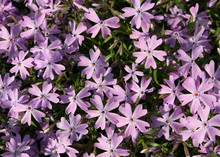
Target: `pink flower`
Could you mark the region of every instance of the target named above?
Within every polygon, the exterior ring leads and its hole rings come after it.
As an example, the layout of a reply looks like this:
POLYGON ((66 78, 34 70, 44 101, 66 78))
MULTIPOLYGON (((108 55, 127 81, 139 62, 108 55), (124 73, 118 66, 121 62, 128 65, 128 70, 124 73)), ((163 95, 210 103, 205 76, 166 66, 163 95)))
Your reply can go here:
POLYGON ((10 74, 8 73, 6 73, 4 77, 4 79, 2 82, 2 78, 0 74, 0 101, 1 99, 2 98, 7 99, 8 97, 7 93, 9 89, 12 89, 13 88, 12 83, 15 79, 15 76, 10 77, 10 74))
POLYGON ((69 117, 69 122, 63 117, 61 118, 61 122, 56 124, 59 129, 63 129, 62 130, 60 133, 60 137, 63 138, 68 138, 70 135, 70 142, 72 143, 74 141, 79 141, 82 137, 82 136, 87 134, 88 132, 89 131, 85 129, 88 127, 88 124, 79 124, 80 120, 81 120, 81 116, 79 114, 75 116, 72 114, 70 114, 69 117))
POLYGON ((103 99, 104 95, 104 94, 109 98, 111 98, 113 93, 111 92, 113 92, 113 88, 109 86, 111 85, 115 85, 117 81, 117 80, 112 78, 111 75, 107 75, 104 80, 102 76, 101 76, 97 78, 95 74, 93 77, 93 79, 95 82, 96 83, 89 81, 85 81, 87 85, 86 87, 91 88, 89 89, 95 90, 95 94, 96 94, 102 97, 103 99))
POLYGON ((28 54, 28 50, 26 53, 24 51, 20 51, 18 55, 18 58, 17 56, 14 60, 13 58, 12 64, 15 65, 14 67, 10 69, 10 70, 11 73, 15 73, 16 76, 19 70, 22 79, 26 79, 26 76, 29 76, 29 72, 27 71, 25 67, 30 68, 34 66, 32 63, 33 62, 33 58, 27 58, 25 61, 24 59, 27 54, 28 54))
POLYGON ((154 16, 144 11, 150 10, 149 9, 153 8, 154 4, 155 5, 154 3, 150 3, 151 0, 148 0, 143 3, 141 7, 140 4, 140 0, 132 0, 132 1, 134 8, 126 7, 122 9, 125 13, 121 15, 125 17, 135 16, 133 17, 131 22, 132 26, 136 25, 136 27, 138 30, 141 26, 141 21, 143 18, 143 21, 149 24, 152 22, 150 20, 154 18, 154 16))
POLYGON ((63 90, 69 95, 61 95, 60 97, 61 99, 61 103, 67 103, 71 102, 70 103, 67 107, 65 113, 66 111, 66 115, 67 114, 71 113, 74 114, 77 108, 77 105, 83 110, 85 111, 89 109, 86 108, 90 106, 91 105, 87 102, 82 101, 84 100, 80 100, 83 98, 88 97, 92 94, 88 92, 89 89, 88 88, 84 88, 77 94, 76 95, 75 91, 72 86, 69 87, 71 88, 63 90))
POLYGON ((103 103, 100 96, 96 95, 95 94, 94 98, 90 99, 90 100, 93 104, 98 110, 87 110, 86 112, 88 113, 87 118, 92 119, 90 118, 99 117, 95 124, 95 127, 96 129, 101 128, 103 130, 105 129, 106 125, 106 117, 111 123, 115 124, 119 121, 117 121, 118 114, 110 112, 112 110, 116 109, 119 105, 119 103, 113 98, 112 98, 106 103, 105 107, 103 107, 103 103))
POLYGON ((20 25, 16 25, 15 23, 12 23, 10 29, 10 35, 6 27, 2 25, 0 25, 0 31, 1 29, 0 34, 1 38, 5 39, 3 40, 1 40, 0 43, 1 47, 0 48, 0 53, 4 52, 5 51, 9 48, 9 54, 8 54, 10 58, 14 57, 18 54, 13 54, 18 50, 17 46, 18 46, 22 49, 25 50, 27 49, 25 45, 24 44, 24 40, 26 39, 22 38, 19 38, 17 37, 19 33, 20 33, 22 28, 21 27, 20 25))
POLYGON ((147 113, 147 109, 141 109, 144 107, 141 105, 136 106, 135 110, 134 111, 132 115, 132 112, 131 105, 127 103, 125 103, 119 107, 119 111, 126 117, 119 116, 118 119, 119 122, 115 125, 117 125, 117 127, 121 127, 127 125, 128 123, 128 126, 126 127, 124 136, 127 137, 131 135, 132 136, 136 134, 136 130, 139 130, 141 132, 146 133, 147 131, 145 127, 150 127, 149 123, 148 123, 145 121, 139 120, 139 118, 145 116, 147 113))
POLYGON ((123 77, 126 83, 128 79, 129 80, 131 77, 132 79, 132 80, 138 83, 139 81, 137 77, 138 76, 143 76, 144 75, 143 72, 139 71, 136 71, 136 67, 135 63, 132 63, 132 69, 131 69, 126 65, 124 69, 129 73, 129 74, 123 77))
POLYGON ((89 13, 86 13, 84 14, 85 18, 86 18, 96 23, 97 23, 97 24, 89 29, 88 29, 87 33, 92 33, 92 36, 90 37, 94 38, 98 33, 101 28, 102 33, 102 37, 105 39, 108 35, 111 35, 111 32, 109 28, 108 27, 114 28, 118 28, 121 26, 117 24, 119 22, 119 18, 118 17, 114 17, 104 20, 100 20, 95 11, 91 8, 89 8, 89 13))
POLYGON ((184 82, 182 85, 186 90, 190 92, 190 94, 183 94, 179 96, 179 99, 182 104, 182 105, 186 105, 187 103, 192 102, 191 105, 190 110, 192 114, 196 113, 199 107, 200 105, 201 107, 201 101, 204 105, 212 107, 212 103, 216 101, 216 97, 212 95, 208 94, 205 94, 205 92, 213 88, 213 84, 208 83, 208 81, 204 79, 204 81, 203 79, 200 85, 198 81, 199 80, 195 81, 192 77, 188 77, 184 82))
POLYGON ((220 89, 220 67, 219 65, 217 69, 215 73, 215 63, 212 59, 210 62, 210 63, 205 65, 205 69, 209 76, 210 76, 209 81, 210 83, 214 83, 214 88, 220 89))
POLYGON ((179 95, 183 94, 179 91, 181 91, 184 89, 180 86, 179 82, 177 86, 176 87, 174 80, 175 82, 173 75, 170 75, 169 78, 169 80, 165 79, 164 80, 168 85, 169 86, 163 85, 162 84, 159 86, 163 87, 159 90, 159 94, 169 94, 165 99, 164 97, 164 102, 170 104, 174 104, 175 98, 177 97, 178 99, 179 95))
POLYGON ((198 57, 200 53, 200 50, 203 48, 200 46, 192 50, 191 57, 184 51, 181 49, 178 50, 179 55, 175 57, 183 61, 183 64, 178 70, 182 76, 187 77, 190 69, 192 69, 192 73, 191 74, 194 79, 197 79, 198 76, 201 76, 201 70, 197 64, 195 63, 197 62, 195 62, 198 57))
POLYGON ((17 107, 18 112, 21 112, 26 111, 22 119, 21 118, 21 123, 23 124, 28 123, 29 127, 31 124, 31 114, 37 122, 42 122, 41 118, 46 116, 45 115, 44 113, 40 111, 35 109, 35 107, 36 109, 35 104, 29 104, 27 105, 22 105, 22 108, 21 106, 17 107))
POLYGON ((126 101, 124 102, 130 103, 132 102, 131 98, 132 94, 131 95, 130 89, 131 85, 127 84, 125 86, 125 90, 121 87, 119 85, 115 85, 113 86, 114 88, 112 91, 113 94, 116 95, 118 95, 114 97, 116 98, 115 99, 120 102, 126 101))
POLYGON ((45 39, 40 30, 41 26, 43 22, 44 19, 45 21, 45 14, 43 13, 36 12, 34 18, 36 20, 32 20, 31 18, 27 16, 23 16, 24 21, 23 21, 19 24, 23 27, 25 27, 29 28, 28 30, 21 33, 20 35, 22 38, 26 37, 24 38, 29 38, 33 36, 34 36, 34 42, 36 43, 38 41, 44 41, 45 39))
POLYGON ((106 58, 103 54, 100 58, 100 53, 101 53, 99 49, 97 47, 97 49, 94 53, 93 49, 90 49, 89 53, 90 55, 91 60, 90 60, 86 57, 85 56, 81 56, 79 57, 80 61, 78 64, 80 66, 84 66, 88 67, 86 68, 82 71, 83 76, 85 74, 87 75, 86 78, 89 79, 95 74, 98 77, 100 77, 100 75, 105 73, 106 70, 101 66, 107 67, 108 65, 109 64, 105 62, 105 58, 106 58))
POLYGON ((50 155, 52 157, 60 157, 60 153, 61 154, 66 152, 65 148, 62 144, 57 141, 57 139, 54 139, 50 138, 48 142, 48 144, 46 148, 45 147, 45 152, 43 153, 47 156, 50 155))
POLYGON ((71 36, 72 37, 68 40, 71 40, 68 42, 73 43, 75 41, 77 41, 77 44, 81 45, 84 39, 84 37, 85 36, 79 35, 87 29, 87 28, 84 24, 83 22, 80 22, 77 27, 76 29, 76 22, 73 20, 72 24, 70 21, 69 23, 70 29, 72 33, 71 36))
POLYGON ((158 133, 158 137, 162 137, 160 136, 164 135, 166 139, 170 139, 170 135, 169 130, 170 127, 177 133, 179 134, 180 132, 180 127, 181 127, 184 125, 182 124, 174 121, 180 118, 184 115, 182 112, 181 108, 179 107, 178 106, 170 116, 169 117, 169 112, 163 111, 162 110, 161 114, 163 118, 154 116, 151 116, 151 120, 153 121, 152 126, 154 128, 158 128, 156 127, 162 126, 162 128, 158 133))
POLYGON ((133 95, 132 94, 131 100, 134 102, 136 102, 139 97, 139 100, 144 99, 145 99, 145 93, 149 93, 153 92, 154 88, 153 86, 152 88, 148 89, 147 88, 149 85, 152 79, 153 78, 149 78, 147 81, 145 77, 142 77, 140 87, 137 85, 137 83, 133 81, 132 83, 131 90, 132 90, 136 93, 133 95))
POLYGON ((220 130, 216 128, 217 127, 220 127, 220 123, 219 118, 220 120, 220 115, 217 115, 212 118, 209 121, 208 119, 210 111, 210 107, 208 106, 204 107, 206 108, 200 107, 199 106, 198 112, 199 116, 201 120, 202 121, 196 120, 198 121, 194 121, 193 125, 198 126, 199 128, 199 129, 195 131, 195 133, 190 137, 192 137, 194 146, 196 147, 203 142, 207 134, 209 135, 210 140, 215 142, 216 139, 215 138, 216 134, 218 136, 220 136, 220 130), (217 126, 215 127, 213 126, 217 126))
POLYGON ((153 37, 147 39, 147 45, 146 42, 143 38, 139 38, 139 41, 138 41, 134 43, 137 48, 141 49, 141 52, 134 52, 133 55, 135 57, 137 57, 136 61, 134 62, 139 63, 145 60, 146 59, 145 63, 145 67, 147 70, 151 66, 155 69, 157 67, 156 63, 154 59, 155 56, 158 60, 163 61, 165 60, 164 57, 165 56, 167 55, 165 51, 159 50, 153 50, 157 47, 162 44, 162 39, 157 40, 157 39, 156 35, 151 36, 153 37))
POLYGON ((58 62, 62 60, 62 56, 61 55, 58 51, 50 52, 46 51, 45 53, 42 53, 42 51, 38 57, 34 59, 34 62, 36 65, 34 68, 37 70, 41 69, 46 68, 43 74, 43 78, 45 79, 50 78, 52 81, 54 78, 53 70, 54 71, 59 75, 62 75, 62 71, 66 69, 65 68, 64 66, 60 64, 56 64, 56 62, 58 62))
POLYGON ((2 99, 1 104, 3 109, 8 108, 9 108, 8 116, 13 118, 18 119, 18 113, 19 113, 17 109, 18 108, 22 107, 22 104, 26 103, 29 99, 29 96, 27 95, 22 95, 24 94, 20 91, 18 94, 18 89, 15 88, 14 90, 10 89, 9 88, 7 93, 8 95, 8 99, 2 99))
POLYGON ((44 111, 47 108, 52 109, 52 106, 49 101, 51 101, 55 103, 58 103, 59 101, 58 96, 60 96, 56 93, 48 93, 50 92, 52 88, 52 84, 47 82, 46 80, 43 84, 42 89, 42 93, 41 91, 36 85, 32 84, 32 88, 29 88, 28 92, 33 95, 37 96, 37 98, 32 99, 31 103, 35 105, 36 108, 41 107, 44 111))
POLYGON ((100 149, 107 151, 96 156, 99 157, 109 157, 124 156, 128 156, 129 154, 129 150, 118 148, 120 144, 123 140, 123 137, 121 136, 116 136, 118 135, 114 136, 112 137, 114 138, 112 138, 110 143, 108 144, 109 143, 103 144, 102 142, 100 143, 95 143, 95 146, 100 149))

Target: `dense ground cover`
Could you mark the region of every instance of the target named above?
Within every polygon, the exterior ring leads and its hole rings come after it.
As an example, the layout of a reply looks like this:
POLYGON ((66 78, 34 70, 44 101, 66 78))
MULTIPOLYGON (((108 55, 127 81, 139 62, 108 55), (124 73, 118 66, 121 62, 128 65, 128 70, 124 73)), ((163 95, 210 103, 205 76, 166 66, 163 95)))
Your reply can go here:
POLYGON ((175 0, 58 0, 0 0, 0 154, 4 157, 53 156, 87 157, 146 156, 220 156, 220 150, 220 65, 220 43, 219 39, 220 35, 219 16, 220 3, 216 0, 205 1, 175 0))

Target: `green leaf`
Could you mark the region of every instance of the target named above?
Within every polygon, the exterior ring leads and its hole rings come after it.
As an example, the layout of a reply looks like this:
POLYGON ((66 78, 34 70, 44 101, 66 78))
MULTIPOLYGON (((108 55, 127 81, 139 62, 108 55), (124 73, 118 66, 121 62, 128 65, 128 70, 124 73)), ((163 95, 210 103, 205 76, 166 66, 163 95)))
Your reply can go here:
POLYGON ((62 15, 72 7, 67 6, 61 13, 60 16, 62 19, 62 15))
POLYGON ((218 155, 217 155, 212 151, 210 151, 213 157, 218 157, 218 155))
POLYGON ((138 97, 135 103, 138 105, 140 97, 138 95, 138 97))
POLYGON ((158 80, 157 79, 157 69, 154 69, 153 72, 153 78, 156 83, 159 84, 158 80))
POLYGON ((147 142, 146 144, 154 147, 159 146, 160 146, 160 144, 152 142, 147 142))
POLYGON ((187 142, 184 141, 184 143, 187 147, 192 148, 194 147, 192 145, 187 143, 187 142))
POLYGON ((104 41, 103 44, 107 43, 109 40, 113 38, 113 36, 111 36, 107 37, 104 41))
POLYGON ((55 14, 54 17, 54 21, 56 19, 60 11, 59 9, 55 14))

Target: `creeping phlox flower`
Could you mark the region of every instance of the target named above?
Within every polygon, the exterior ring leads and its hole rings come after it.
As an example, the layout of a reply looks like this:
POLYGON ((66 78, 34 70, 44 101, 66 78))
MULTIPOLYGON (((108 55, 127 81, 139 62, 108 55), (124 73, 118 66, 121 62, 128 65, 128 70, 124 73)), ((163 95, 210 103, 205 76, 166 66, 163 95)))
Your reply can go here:
POLYGON ((220 67, 219 65, 217 69, 215 73, 215 63, 212 59, 210 62, 210 63, 205 65, 205 69, 209 76, 210 77, 209 80, 210 83, 214 83, 214 88, 217 88, 217 90, 220 89, 220 67))
POLYGON ((140 99, 138 100, 145 99, 145 95, 146 97, 145 93, 149 93, 153 92, 154 88, 155 87, 153 87, 149 89, 146 88, 149 86, 149 85, 152 79, 153 78, 149 78, 147 81, 145 77, 142 77, 140 87, 138 86, 136 82, 133 81, 132 83, 131 90, 135 92, 131 97, 131 99, 134 103, 135 102, 139 99, 138 98, 140 99))
POLYGON ((9 108, 8 116, 13 118, 18 119, 18 108, 22 108, 22 104, 26 103, 29 99, 29 96, 27 95, 21 95, 21 93, 24 94, 21 92, 18 93, 18 89, 17 88, 13 90, 11 89, 9 89, 7 93, 8 95, 8 99, 2 99, 1 104, 2 102, 2 107, 3 109, 8 108, 9 108))
MULTIPOLYGON (((195 117, 189 117, 191 118, 186 120, 188 120, 185 125, 187 126, 191 126, 191 137, 193 140, 193 144, 196 148, 197 147, 204 141, 207 136, 207 134, 210 139, 210 140, 215 142, 216 140, 215 136, 220 136, 220 130, 215 127, 220 127, 220 123, 219 118, 220 120, 220 115, 217 115, 213 117, 209 120, 208 119, 210 112, 210 108, 209 106, 205 106, 205 108, 201 107, 199 107, 198 112, 198 114, 201 120, 195 117)), ((186 140, 187 133, 188 135, 189 133, 185 131, 181 133, 185 139, 183 140, 186 140)))
POLYGON ((195 8, 193 5, 190 9, 190 13, 192 14, 192 20, 194 23, 195 21, 197 25, 201 25, 205 27, 205 29, 208 29, 210 24, 211 24, 211 21, 205 18, 209 17, 205 11, 204 13, 204 11, 198 14, 199 6, 198 2, 197 4, 196 2, 195 8))
POLYGON ((45 149, 45 150, 44 154, 48 156, 49 155, 52 157, 60 157, 60 153, 61 154, 66 152, 65 148, 62 144, 57 141, 57 139, 54 139, 50 138, 47 146, 45 149))
MULTIPOLYGON (((128 156, 129 154, 129 150, 124 149, 120 148, 118 148, 120 144, 123 140, 123 136, 122 136, 115 134, 114 133, 114 137, 113 135, 110 141, 109 139, 108 142, 104 142, 106 141, 100 138, 96 139, 100 142, 99 143, 95 143, 95 146, 100 149, 107 151, 96 156, 99 157, 109 157, 124 156, 128 156)), ((104 139, 107 137, 102 136, 103 139, 104 137, 104 139)))
POLYGON ((16 47, 19 46, 22 50, 26 50, 27 49, 25 45, 24 44, 25 39, 23 38, 19 38, 17 37, 18 35, 21 31, 21 26, 14 23, 12 23, 10 27, 10 35, 7 29, 4 25, 0 25, 0 37, 5 40, 0 41, 0 45, 1 45, 0 49, 0 53, 4 52, 5 50, 6 52, 9 47, 9 55, 8 53, 9 58, 15 57, 18 54, 14 53, 17 52, 18 48, 16 47))
POLYGON ((161 112, 162 118, 161 117, 151 116, 151 120, 153 121, 152 126, 154 128, 156 128, 162 126, 162 127, 158 133, 158 137, 161 137, 163 135, 167 140, 171 139, 170 134, 170 126, 174 132, 175 131, 178 135, 180 132, 180 127, 181 127, 184 125, 175 121, 176 120, 177 120, 182 117, 183 117, 184 113, 183 115, 182 111, 180 107, 176 107, 178 108, 175 108, 173 113, 169 116, 169 111, 163 111, 161 112))
POLYGON ((115 99, 120 102, 126 101, 124 102, 130 103, 132 102, 131 98, 133 94, 130 92, 131 88, 131 85, 130 84, 126 84, 125 86, 125 90, 121 87, 119 85, 115 85, 113 86, 114 90, 113 88, 112 92, 115 96, 116 94, 115 99))
POLYGON ((89 88, 83 88, 77 95, 75 92, 72 86, 70 86, 69 89, 65 89, 64 91, 69 95, 62 95, 60 96, 61 100, 60 102, 63 103, 67 103, 71 102, 70 103, 67 107, 65 111, 67 115, 68 114, 70 113, 74 114, 77 108, 78 105, 82 110, 84 110, 85 111, 89 109, 87 109, 90 105, 89 103, 82 100, 80 99, 88 97, 92 94, 89 91, 88 93, 89 88))
POLYGON ((13 85, 12 84, 15 79, 15 76, 10 77, 10 74, 8 73, 6 73, 4 77, 4 79, 2 82, 2 78, 0 74, 0 101, 3 97, 3 99, 7 99, 8 97, 7 93, 9 89, 12 89, 13 87, 13 85))
POLYGON ((54 78, 53 70, 54 71, 59 75, 62 75, 62 71, 66 69, 65 68, 64 66, 60 64, 56 64, 56 62, 58 62, 62 60, 62 57, 58 51, 53 51, 55 52, 48 52, 42 53, 42 51, 39 55, 39 59, 37 56, 34 60, 34 63, 37 65, 33 67, 37 70, 41 69, 46 68, 43 74, 43 78, 45 79, 50 78, 52 81, 54 78))
POLYGON ((76 41, 75 45, 77 45, 76 47, 78 47, 78 44, 81 45, 82 45, 83 39, 84 41, 84 36, 80 35, 82 33, 87 29, 86 25, 82 22, 79 23, 76 29, 76 23, 75 21, 71 22, 73 23, 69 22, 70 29, 72 33, 73 34, 67 34, 70 35, 69 39, 70 41, 68 42, 72 43, 76 41))
POLYGON ((90 100, 93 104, 98 110, 89 110, 85 111, 88 113, 86 117, 90 119, 95 117, 99 117, 95 124, 95 127, 96 129, 101 128, 103 130, 105 129, 106 125, 106 119, 110 121, 111 123, 116 124, 118 123, 117 118, 119 115, 115 113, 111 112, 109 112, 115 109, 119 106, 119 102, 117 101, 113 98, 109 99, 105 106, 103 106, 103 103, 101 97, 97 95, 95 95, 94 98, 90 99, 90 100))
POLYGON ((167 84, 169 86, 163 85, 161 84, 160 86, 162 87, 159 91, 160 94, 169 94, 165 99, 164 97, 164 102, 170 104, 174 104, 174 103, 176 96, 178 99, 179 95, 183 94, 180 91, 184 90, 183 89, 180 85, 180 84, 179 82, 177 86, 176 87, 174 80, 175 82, 174 77, 175 76, 171 75, 169 76, 169 80, 165 79, 164 80, 167 84))
POLYGON ((214 95, 206 94, 204 93, 207 91, 212 89, 213 87, 213 83, 209 83, 208 80, 204 79, 202 80, 201 85, 199 81, 200 80, 195 80, 191 77, 188 77, 184 82, 182 85, 186 90, 190 92, 190 94, 182 94, 178 97, 183 106, 184 105, 189 104, 187 103, 191 102, 190 109, 191 113, 194 114, 197 112, 199 107, 202 106, 202 103, 207 106, 213 107, 213 102, 217 101, 216 100, 216 98, 214 95))
POLYGON ((10 141, 11 142, 6 142, 6 147, 7 147, 9 152, 7 152, 3 154, 2 153, 3 157, 29 157, 29 155, 25 152, 28 151, 30 148, 30 146, 28 146, 28 142, 31 140, 21 141, 21 138, 19 134, 15 137, 16 136, 11 136, 10 141))
POLYGON ((150 66, 155 69, 157 67, 156 63, 154 59, 155 56, 158 60, 163 61, 165 60, 164 57, 165 56, 167 55, 165 51, 159 50, 155 50, 155 48, 162 44, 162 39, 157 40, 157 36, 155 35, 151 36, 153 37, 147 39, 147 45, 145 39, 141 38, 139 38, 139 41, 134 42, 134 44, 137 48, 141 49, 141 52, 135 52, 134 51, 133 56, 138 58, 134 61, 137 63, 140 63, 144 61, 145 61, 145 67, 146 69, 150 68, 150 66), (145 60, 146 58, 146 62, 145 60))
POLYGON ((139 81, 137 77, 138 76, 143 76, 144 75, 143 72, 139 71, 136 71, 136 67, 135 63, 132 63, 132 69, 128 68, 130 67, 126 65, 124 69, 129 73, 129 74, 123 77, 126 83, 131 77, 132 79, 132 80, 138 83, 139 81))
POLYGON ((143 133, 146 133, 147 131, 145 127, 150 127, 149 123, 148 123, 145 121, 138 119, 141 117, 145 116, 147 113, 147 109, 141 109, 144 107, 141 105, 136 106, 135 110, 134 111, 132 115, 132 109, 130 104, 126 103, 124 104, 122 104, 119 108, 120 113, 121 113, 126 117, 119 116, 118 119, 119 122, 115 125, 118 127, 121 127, 127 125, 126 129, 125 130, 124 137, 134 136, 135 137, 137 133, 137 131, 139 131, 143 133))
POLYGON ((47 82, 48 81, 45 81, 42 86, 42 93, 41 91, 37 86, 33 84, 31 89, 30 87, 28 91, 28 92, 33 95, 37 96, 38 97, 33 99, 32 98, 31 103, 38 108, 39 107, 41 107, 44 111, 47 108, 52 109, 52 106, 50 102, 48 101, 51 101, 55 103, 58 103, 59 101, 58 96, 60 96, 56 93, 48 93, 50 92, 52 88, 52 84, 47 82))
POLYGON ((18 55, 18 57, 14 58, 11 64, 16 65, 11 69, 10 70, 11 73, 15 73, 16 76, 19 70, 22 79, 26 79, 26 76, 29 76, 29 72, 27 71, 25 67, 30 68, 34 66, 32 63, 33 62, 33 58, 30 57, 24 60, 24 59, 28 53, 28 51, 25 53, 24 51, 20 51, 18 55))
POLYGON ((103 55, 101 55, 101 53, 99 49, 97 48, 95 52, 94 53, 93 49, 90 49, 89 53, 90 55, 91 60, 90 60, 86 57, 85 56, 81 56, 79 57, 80 61, 78 64, 80 66, 84 66, 88 68, 85 68, 82 72, 83 75, 86 74, 86 78, 89 79, 94 75, 96 75, 96 77, 100 77, 100 75, 105 73, 107 71, 102 67, 107 67, 108 65, 109 64, 105 62, 106 57, 103 55))
POLYGON ((109 86, 111 85, 115 85, 117 81, 117 80, 112 78, 111 75, 107 75, 104 80, 102 76, 101 76, 97 78, 96 75, 93 75, 93 79, 95 82, 96 83, 89 81, 85 81, 87 85, 86 87, 92 89, 90 90, 95 90, 95 94, 96 94, 102 97, 103 98, 104 96, 104 92, 105 94, 108 98, 110 98, 112 97, 113 88, 109 86))
POLYGON ((87 33, 92 33, 92 36, 90 37, 94 38, 98 33, 101 28, 102 36, 104 39, 109 35, 111 35, 111 31, 108 27, 114 28, 118 28, 121 26, 117 24, 119 22, 119 18, 117 17, 112 17, 108 19, 104 20, 100 20, 98 16, 95 11, 91 8, 89 8, 89 13, 85 13, 84 16, 86 18, 96 23, 98 23, 92 27, 88 29, 87 33))
POLYGON ((35 104, 31 103, 30 104, 22 105, 23 106, 19 105, 21 106, 16 106, 17 111, 20 112, 25 112, 25 113, 22 119, 21 118, 21 123, 23 124, 28 123, 29 127, 31 124, 31 117, 32 115, 37 122, 42 122, 41 118, 46 116, 45 115, 43 112, 42 112, 36 109, 37 107, 36 108, 35 104))
POLYGON ((85 129, 88 127, 88 124, 79 124, 81 119, 81 116, 79 114, 75 116, 72 114, 70 114, 69 117, 69 121, 71 123, 68 123, 68 121, 63 117, 61 118, 61 122, 56 124, 59 129, 63 129, 62 130, 60 133, 60 137, 63 138, 68 138, 70 135, 70 142, 72 143, 74 141, 79 141, 82 137, 82 136, 87 134, 88 132, 89 131, 85 129))
POLYGON ((44 13, 36 12, 34 18, 34 20, 33 20, 28 16, 23 16, 23 20, 24 19, 20 24, 22 27, 27 28, 28 28, 28 30, 21 33, 20 35, 22 38, 26 38, 28 39, 33 36, 34 36, 34 42, 36 43, 38 41, 44 41, 45 39, 40 30, 41 30, 41 26, 43 22, 45 19, 45 15, 44 13))
POLYGON ((141 26, 141 20, 142 20, 148 24, 152 23, 151 22, 151 19, 155 18, 154 17, 154 16, 147 12, 146 11, 154 7, 155 3, 151 3, 150 4, 151 0, 148 0, 143 3, 141 7, 140 2, 140 0, 132 0, 132 1, 134 8, 126 7, 122 9, 125 13, 122 14, 122 16, 126 17, 135 16, 133 17, 131 22, 132 26, 136 25, 136 27, 138 30, 141 26))
MULTIPOLYGON (((219 1, 211 0, 207 3, 207 7, 193 1, 183 0, 188 4, 177 7, 172 0, 165 4, 169 9, 163 9, 162 5, 166 0, 153 1, 149 0, 112 0, 112 2, 105 0, 95 2, 79 0, 24 0, 24 4, 18 2, 22 0, 0 0, 0 151, 2 157, 37 157, 42 156, 59 157, 63 156, 76 157, 105 157, 140 156, 139 152, 151 156, 181 156, 183 146, 186 155, 193 154, 215 156, 220 155, 219 137, 220 133, 220 67, 215 52, 219 43, 217 39, 220 37, 216 11, 219 10, 219 1), (187 147, 193 148, 188 151, 187 147)), ((220 55, 219 47, 217 51, 220 55)))
POLYGON ((194 79, 198 79, 196 78, 202 75, 202 74, 201 70, 198 65, 197 65, 195 61, 199 57, 200 51, 203 48, 200 46, 194 49, 193 50, 191 54, 191 57, 184 51, 181 49, 178 50, 178 53, 179 55, 175 57, 183 61, 183 65, 178 69, 179 73, 186 78, 188 75, 191 68, 191 75, 194 79))

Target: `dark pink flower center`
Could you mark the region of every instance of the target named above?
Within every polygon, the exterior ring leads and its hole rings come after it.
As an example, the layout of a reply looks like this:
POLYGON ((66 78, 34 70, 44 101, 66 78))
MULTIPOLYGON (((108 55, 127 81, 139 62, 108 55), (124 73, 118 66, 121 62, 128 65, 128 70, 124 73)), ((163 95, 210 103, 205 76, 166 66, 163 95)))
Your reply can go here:
POLYGON ((193 93, 195 94, 193 95, 197 97, 198 95, 198 93, 193 93))

